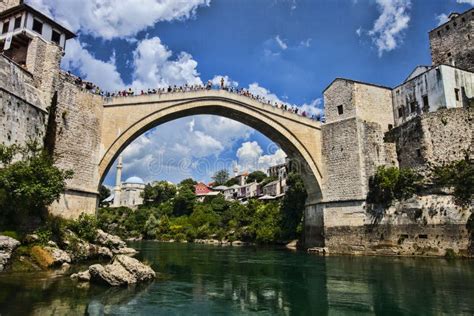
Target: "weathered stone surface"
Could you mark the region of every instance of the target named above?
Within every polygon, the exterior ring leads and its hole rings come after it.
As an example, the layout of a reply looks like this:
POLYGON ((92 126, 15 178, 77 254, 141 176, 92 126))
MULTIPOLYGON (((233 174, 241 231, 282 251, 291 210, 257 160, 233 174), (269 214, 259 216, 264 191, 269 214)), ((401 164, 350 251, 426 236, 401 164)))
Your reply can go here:
POLYGON ((83 282, 89 282, 91 278, 91 276, 89 270, 84 271, 80 272, 71 275, 70 278, 73 279, 83 282))
POLYGON ((10 259, 13 251, 20 245, 19 241, 13 238, 6 236, 0 235, 0 272, 3 271, 6 265, 10 259))
POLYGON ((112 249, 112 253, 115 254, 133 255, 134 255, 139 252, 138 251, 132 248, 128 247, 125 247, 117 249, 112 249))
POLYGON ((117 249, 126 247, 126 243, 118 236, 110 234, 107 233, 100 229, 98 229, 97 232, 96 242, 97 244, 111 248, 115 248, 117 249))
POLYGON ((155 278, 155 272, 148 266, 142 263, 136 259, 125 255, 119 255, 114 258, 113 264, 119 263, 121 265, 129 272, 134 275, 137 281, 146 281, 155 278))
POLYGON ((103 266, 99 264, 96 264, 89 267, 90 279, 95 282, 105 284, 112 286, 122 286, 138 282, 134 275, 127 270, 118 262, 111 264, 103 266))
POLYGON ((52 265, 57 265, 65 263, 69 263, 71 262, 71 258, 69 254, 65 251, 62 250, 58 248, 52 247, 44 247, 45 250, 48 251, 53 259, 53 261, 52 265))

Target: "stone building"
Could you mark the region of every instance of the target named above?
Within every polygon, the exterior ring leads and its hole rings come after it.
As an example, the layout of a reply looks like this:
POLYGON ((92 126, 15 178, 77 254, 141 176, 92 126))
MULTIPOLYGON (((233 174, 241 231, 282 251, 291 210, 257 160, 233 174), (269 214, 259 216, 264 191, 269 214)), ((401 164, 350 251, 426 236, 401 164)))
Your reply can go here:
POLYGON ((474 70, 474 8, 461 14, 457 13, 451 13, 447 22, 437 27, 429 32, 429 37, 431 49, 431 53, 433 65, 445 64, 473 72, 474 70))
POLYGON ((122 171, 123 167, 123 163, 122 156, 119 156, 116 173, 116 182, 114 187, 112 200, 113 200, 112 207, 119 207, 123 206, 130 207, 135 207, 143 204, 144 200, 143 199, 142 194, 145 188, 145 184, 141 178, 137 177, 130 177, 124 182, 121 181, 122 171))

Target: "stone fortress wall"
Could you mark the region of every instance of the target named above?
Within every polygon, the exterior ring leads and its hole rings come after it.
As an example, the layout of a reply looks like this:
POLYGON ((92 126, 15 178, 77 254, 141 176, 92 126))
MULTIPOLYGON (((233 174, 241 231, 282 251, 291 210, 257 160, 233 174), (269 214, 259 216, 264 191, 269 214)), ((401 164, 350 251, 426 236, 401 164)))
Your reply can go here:
POLYGON ((465 226, 472 213, 472 207, 460 207, 455 204, 453 196, 445 192, 425 193, 395 204, 387 210, 382 219, 371 217, 366 201, 370 177, 374 175, 378 166, 394 166, 412 168, 425 174, 431 167, 464 159, 467 153, 474 158, 474 126, 473 121, 474 85, 474 58, 463 58, 472 55, 472 28, 474 9, 459 15, 452 15, 452 20, 430 32, 433 61, 433 66, 418 66, 403 83, 393 89, 342 78, 335 79, 323 93, 327 122, 322 126, 324 179, 323 186, 323 200, 316 209, 306 213, 306 219, 320 225, 323 229, 307 231, 307 245, 322 246, 312 234, 323 234, 325 250, 331 253, 360 254, 417 255, 442 256, 449 252, 472 256, 474 248, 471 234, 465 226), (451 29, 456 21, 463 21, 463 25, 457 22, 457 28, 448 33, 441 31, 441 37, 436 33, 450 25, 451 29), (449 46, 454 61, 447 65, 439 65, 448 61, 445 52, 449 46))

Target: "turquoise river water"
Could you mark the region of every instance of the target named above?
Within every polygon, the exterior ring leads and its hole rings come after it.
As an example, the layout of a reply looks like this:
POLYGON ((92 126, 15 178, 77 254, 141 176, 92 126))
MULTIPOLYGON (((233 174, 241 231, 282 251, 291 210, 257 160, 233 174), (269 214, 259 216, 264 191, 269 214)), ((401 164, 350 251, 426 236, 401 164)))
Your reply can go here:
POLYGON ((76 283, 68 278, 68 273, 0 273, 0 315, 233 315, 470 315, 474 315, 474 261, 417 258, 347 257, 343 256, 323 257, 277 249, 221 247, 191 244, 172 244, 152 242, 140 242, 131 245, 140 250, 138 258, 147 261, 159 274, 158 279, 151 283, 129 288, 110 288, 76 283))

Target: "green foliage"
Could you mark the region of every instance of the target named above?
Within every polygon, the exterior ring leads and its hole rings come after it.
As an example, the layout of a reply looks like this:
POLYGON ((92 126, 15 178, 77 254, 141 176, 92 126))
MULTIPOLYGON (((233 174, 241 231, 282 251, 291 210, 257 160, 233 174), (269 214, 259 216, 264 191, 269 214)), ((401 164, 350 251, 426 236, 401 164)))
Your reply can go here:
POLYGON ((184 187, 184 186, 192 188, 198 183, 196 181, 190 178, 188 178, 183 180, 179 183, 178 187, 179 186, 180 187, 184 187))
POLYGON ((261 182, 261 186, 263 187, 271 182, 272 182, 278 179, 278 177, 273 176, 271 177, 267 177, 261 182))
POLYGON ((239 184, 239 180, 236 178, 231 178, 225 182, 224 185, 228 187, 230 187, 237 184, 237 185, 239 184))
POLYGON ((103 202, 103 201, 108 198, 111 194, 111 192, 106 186, 102 185, 101 185, 99 189, 99 206, 107 206, 105 205, 109 203, 103 202))
POLYGON ((174 199, 173 214, 176 216, 188 215, 192 213, 196 197, 194 192, 194 188, 185 185, 179 187, 179 191, 174 199))
POLYGON ((53 159, 45 152, 39 149, 36 144, 31 144, 26 147, 22 148, 15 146, 7 147, 0 145, 0 156, 1 161, 0 174, 0 225, 19 224, 29 215, 44 215, 46 209, 50 204, 59 199, 60 194, 65 191, 65 181, 73 176, 71 171, 63 171, 54 166, 53 159), (12 162, 12 158, 16 153, 21 154, 22 160, 12 162))
POLYGON ((0 232, 0 235, 10 237, 17 240, 20 240, 20 234, 18 232, 14 231, 2 231, 4 232, 0 232))
POLYGON ((246 183, 251 183, 255 182, 259 183, 263 181, 268 176, 263 171, 257 170, 258 171, 254 171, 249 174, 246 180, 246 183))
POLYGON ((465 206, 472 204, 474 193, 474 165, 467 156, 466 159, 454 162, 445 166, 435 167, 433 171, 433 182, 436 186, 447 187, 452 187, 454 191, 454 195, 458 204, 465 206))
POLYGON ((297 238, 298 230, 298 226, 302 223, 307 194, 303 181, 300 175, 296 173, 289 173, 287 180, 288 189, 282 203, 281 211, 282 215, 282 238, 286 240, 297 238))
POLYGON ((275 241, 279 238, 281 230, 280 225, 281 220, 281 216, 278 203, 274 202, 266 204, 262 204, 258 206, 252 223, 252 227, 255 232, 256 241, 260 243, 270 243, 275 241))
POLYGON ((222 169, 222 170, 217 171, 212 178, 214 181, 215 185, 222 185, 226 183, 229 179, 229 173, 226 169, 222 169))
POLYGON ((98 224, 97 220, 95 216, 89 215, 82 213, 77 220, 69 222, 68 228, 76 234, 80 238, 90 242, 94 241, 97 235, 98 224))
POLYGON ((385 209, 389 207, 395 199, 400 200, 406 199, 411 197, 420 189, 422 177, 411 169, 380 166, 377 170, 375 175, 369 180, 369 193, 367 198, 367 202, 382 208, 385 209))
POLYGON ((175 185, 170 183, 166 181, 160 181, 153 184, 154 185, 148 184, 146 185, 143 193, 143 197, 146 204, 152 204, 157 205, 168 201, 173 198, 176 194, 177 190, 175 185))

